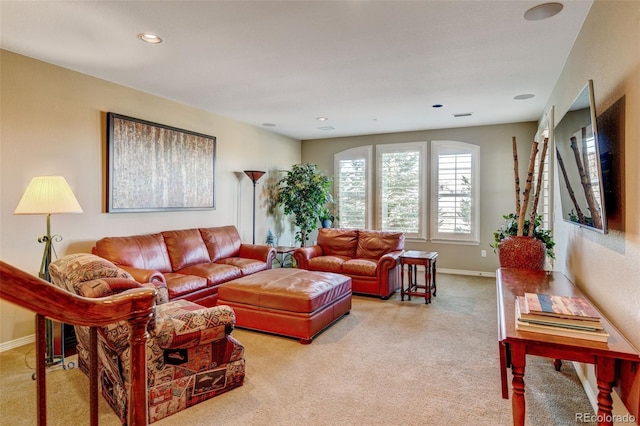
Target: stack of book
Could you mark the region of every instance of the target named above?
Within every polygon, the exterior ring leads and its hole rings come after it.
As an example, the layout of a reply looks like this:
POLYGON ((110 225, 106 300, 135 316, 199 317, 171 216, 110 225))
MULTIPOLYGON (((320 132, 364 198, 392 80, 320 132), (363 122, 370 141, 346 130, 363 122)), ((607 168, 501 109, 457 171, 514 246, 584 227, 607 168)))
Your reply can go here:
POLYGON ((516 329, 523 331, 540 333, 603 342, 607 342, 609 335, 602 325, 600 315, 584 298, 532 293, 527 293, 516 298, 516 329))

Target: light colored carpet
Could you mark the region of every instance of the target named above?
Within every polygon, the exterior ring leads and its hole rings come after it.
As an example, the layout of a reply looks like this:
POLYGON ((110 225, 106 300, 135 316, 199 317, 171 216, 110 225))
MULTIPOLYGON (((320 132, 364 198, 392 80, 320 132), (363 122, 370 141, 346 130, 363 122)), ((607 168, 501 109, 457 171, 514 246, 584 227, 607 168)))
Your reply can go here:
MULTIPOLYGON (((501 399, 497 337, 495 279, 438 274, 438 295, 431 305, 425 305, 422 298, 401 302, 398 293, 387 301, 354 295, 352 311, 316 338, 311 345, 301 345, 296 340, 239 329, 234 330, 234 336, 245 345, 247 366, 245 385, 155 423, 159 426, 180 425, 508 425, 512 423, 511 400, 501 399)), ((526 375, 527 425, 575 425, 576 413, 594 413, 570 363, 565 362, 561 372, 556 372, 550 359, 529 357, 526 375)), ((35 425, 35 382, 31 380, 34 362, 33 346, 29 345, 0 354, 0 425, 35 425)), ((48 373, 48 425, 88 425, 88 380, 77 368, 72 370, 55 369, 48 373)), ((116 425, 120 422, 101 397, 100 402, 100 425, 116 425)))

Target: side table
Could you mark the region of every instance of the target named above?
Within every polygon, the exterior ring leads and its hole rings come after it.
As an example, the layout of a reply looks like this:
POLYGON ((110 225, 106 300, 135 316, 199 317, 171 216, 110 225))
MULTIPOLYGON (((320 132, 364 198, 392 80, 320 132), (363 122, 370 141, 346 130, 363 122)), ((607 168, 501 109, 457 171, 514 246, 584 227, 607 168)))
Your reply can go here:
POLYGON ((280 246, 275 247, 277 254, 275 260, 281 268, 285 266, 288 259, 290 261, 289 265, 293 268, 294 264, 292 253, 298 247, 280 246), (280 256, 280 258, 277 257, 280 256))
POLYGON ((436 277, 436 261, 438 254, 437 252, 429 252, 410 250, 400 255, 401 275, 401 302, 406 294, 411 301, 411 296, 425 297, 425 304, 431 303, 432 294, 435 298, 437 292, 436 277), (421 265, 425 267, 425 285, 417 285, 417 265, 421 265), (404 284, 404 264, 408 265, 408 284, 406 290, 404 284))

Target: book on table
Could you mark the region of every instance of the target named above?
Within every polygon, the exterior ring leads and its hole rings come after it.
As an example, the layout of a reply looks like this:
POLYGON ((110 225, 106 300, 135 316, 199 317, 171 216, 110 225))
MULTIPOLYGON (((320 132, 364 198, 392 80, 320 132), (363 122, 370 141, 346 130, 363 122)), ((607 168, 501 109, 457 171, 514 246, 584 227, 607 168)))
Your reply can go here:
POLYGON ((600 321, 600 316, 590 303, 584 298, 534 293, 525 293, 524 296, 529 313, 545 316, 560 318, 600 321))
POLYGON ((526 299, 519 297, 516 301, 515 307, 516 311, 516 329, 520 331, 534 332, 551 335, 602 342, 608 342, 609 333, 600 325, 593 327, 586 327, 578 325, 564 323, 565 318, 559 318, 545 317, 548 319, 541 321, 523 319, 520 309, 520 305, 523 305, 526 299), (554 320, 559 320, 559 322, 554 322, 554 320))
POLYGON ((545 325, 562 326, 568 328, 572 328, 588 330, 599 330, 604 329, 600 319, 593 319, 590 317, 586 317, 554 316, 531 311, 525 297, 516 297, 516 305, 518 306, 520 315, 519 317, 521 321, 545 325))

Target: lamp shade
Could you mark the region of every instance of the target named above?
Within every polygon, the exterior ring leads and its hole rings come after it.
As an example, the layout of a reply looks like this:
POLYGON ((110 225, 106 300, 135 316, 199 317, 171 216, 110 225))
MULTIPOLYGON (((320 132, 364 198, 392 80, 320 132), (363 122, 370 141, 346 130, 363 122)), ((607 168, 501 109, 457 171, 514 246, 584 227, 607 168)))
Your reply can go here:
POLYGON ((255 183, 267 172, 263 171, 249 170, 245 170, 244 173, 255 183))
POLYGON ((13 214, 20 215, 56 214, 59 213, 82 213, 83 211, 76 198, 64 177, 60 176, 40 176, 32 178, 13 214))

